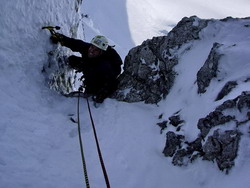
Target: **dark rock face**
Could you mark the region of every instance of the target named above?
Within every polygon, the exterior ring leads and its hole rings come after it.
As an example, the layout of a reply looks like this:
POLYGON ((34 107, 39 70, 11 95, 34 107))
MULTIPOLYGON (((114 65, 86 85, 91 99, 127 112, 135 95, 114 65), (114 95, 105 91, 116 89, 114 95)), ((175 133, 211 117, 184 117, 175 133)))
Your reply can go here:
POLYGON ((223 111, 213 111, 215 112, 211 112, 207 117, 203 118, 202 118, 198 121, 198 125, 197 126, 200 130, 201 132, 200 136, 203 138, 205 138, 209 132, 211 128, 215 127, 216 126, 224 124, 231 121, 235 119, 235 117, 229 115, 225 116, 222 112, 223 111))
POLYGON ((211 161, 216 161, 220 170, 229 169, 234 165, 234 159, 236 158, 238 149, 238 145, 240 140, 240 136, 241 134, 239 131, 235 130, 230 130, 223 132, 220 133, 218 129, 212 134, 214 135, 210 136, 209 136, 206 142, 203 147, 203 150, 205 154, 203 157, 203 159, 211 161))
POLYGON ((208 87, 212 78, 216 77, 217 73, 218 65, 220 59, 222 55, 219 51, 218 49, 223 45, 215 42, 206 61, 199 71, 198 71, 197 75, 198 93, 205 93, 206 91, 206 87, 208 87))
POLYGON ((235 81, 230 81, 229 83, 228 81, 219 93, 216 99, 217 100, 215 101, 220 100, 224 97, 229 93, 231 92, 233 88, 234 88, 239 84, 235 81))
POLYGON ((197 126, 200 131, 200 133, 195 141, 191 142, 186 142, 183 135, 177 135, 173 132, 168 132, 167 135, 166 144, 163 152, 165 156, 172 157, 172 163, 179 166, 186 165, 194 160, 198 157, 202 157, 203 160, 213 161, 217 163, 219 169, 227 172, 233 167, 235 158, 236 158, 240 140, 242 134, 238 126, 249 126, 250 116, 250 92, 242 92, 242 94, 234 99, 226 101, 207 116, 199 120, 197 126), (241 114, 241 117, 237 117, 233 115, 236 111, 241 114))
POLYGON ((133 48, 129 53, 125 60, 124 71, 119 79, 120 83, 119 88, 115 95, 115 98, 128 102, 134 102, 145 101, 145 103, 157 103, 162 99, 162 95, 166 96, 173 83, 175 73, 172 71, 172 67, 176 64, 176 60, 169 62, 168 68, 166 67, 164 62, 159 59, 154 52, 154 48, 158 48, 155 44, 161 44, 161 38, 155 38, 151 41, 147 41, 142 44, 141 47, 133 48))
POLYGON ((161 134, 162 132, 166 127, 167 129, 167 125, 168 121, 163 121, 156 124, 161 128, 161 134))
POLYGON ((184 136, 182 135, 177 135, 173 132, 168 132, 167 135, 166 145, 163 151, 163 154, 164 152, 165 156, 169 156, 172 157, 175 153, 177 149, 181 147, 181 144, 184 138, 184 136))
POLYGON ((177 135, 173 132, 172 131, 170 135, 168 131, 167 136, 166 144, 164 149, 163 152, 166 157, 173 157, 172 159, 172 163, 175 165, 181 166, 186 165, 194 160, 198 157, 203 155, 202 144, 201 145, 202 140, 200 137, 198 138, 194 141, 189 143, 184 141, 185 137, 182 135, 177 135))
POLYGON ((169 116, 170 124, 171 124, 176 127, 185 121, 181 120, 180 116, 179 115, 175 115, 170 117, 169 116))
POLYGON ((241 96, 237 97, 235 100, 237 101, 236 106, 239 111, 242 112, 244 108, 249 109, 250 107, 250 99, 249 95, 250 97, 250 93, 249 91, 247 92, 243 92, 241 96))
POLYGON ((176 73, 173 68, 178 62, 177 51, 182 45, 190 41, 199 39, 199 32, 208 25, 206 20, 202 20, 196 17, 191 17, 189 18, 183 18, 171 32, 167 36, 159 37, 155 37, 151 40, 144 41, 141 45, 130 50, 129 54, 126 56, 124 64, 124 71, 119 78, 120 81, 119 88, 112 98, 127 102, 136 102, 143 101, 146 103, 158 103, 162 99, 166 97, 173 85, 176 73))
MULTIPOLYGON (((150 40, 144 41, 141 45, 131 49, 125 59, 124 66, 124 71, 119 78, 120 83, 118 89, 112 97, 118 100, 128 102, 137 102, 144 101, 145 103, 156 104, 168 95, 174 83, 175 78, 178 74, 173 68, 179 63, 180 53, 184 53, 192 48, 192 41, 203 39, 199 37, 202 35, 203 29, 217 21, 200 19, 196 15, 189 18, 185 17, 169 32, 167 36, 155 37, 150 40)), ((220 61, 227 51, 226 48, 237 47, 237 44, 221 44, 218 42, 214 42, 213 46, 210 51, 206 60, 203 65, 197 73, 197 79, 198 93, 202 94, 206 92, 207 88, 211 85, 211 81, 219 75, 218 66, 223 65, 220 61)), ((230 81, 224 85, 222 89, 218 94, 215 100, 220 100, 230 93, 239 83, 237 79, 234 81, 230 81)), ((224 22, 239 21, 245 20, 229 17, 218 21, 221 23, 224 22)), ((218 79, 217 82, 222 81, 218 79)), ((243 24, 242 27, 246 27, 243 24)))
POLYGON ((229 108, 237 108, 241 113, 244 108, 249 109, 250 107, 250 92, 248 91, 244 91, 246 92, 242 92, 242 94, 234 99, 232 100, 225 101, 224 103, 216 108, 217 111, 222 111, 229 108))

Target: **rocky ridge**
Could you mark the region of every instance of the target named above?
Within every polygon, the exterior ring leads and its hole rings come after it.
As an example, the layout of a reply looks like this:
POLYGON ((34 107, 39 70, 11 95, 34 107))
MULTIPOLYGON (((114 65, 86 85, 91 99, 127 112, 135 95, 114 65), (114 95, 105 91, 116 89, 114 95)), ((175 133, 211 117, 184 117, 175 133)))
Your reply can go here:
MULTIPOLYGON (((196 126, 199 131, 196 139, 191 142, 185 139, 185 134, 179 132, 186 123, 181 114, 181 110, 172 115, 167 119, 162 119, 162 113, 159 117, 162 121, 156 124, 161 128, 161 133, 166 132, 166 142, 162 153, 167 157, 172 158, 172 164, 180 166, 187 165, 197 159, 207 160, 215 162, 220 170, 228 172, 234 166, 238 153, 240 141, 242 136, 250 133, 250 92, 246 90, 233 99, 225 100, 239 85, 249 82, 249 75, 244 75, 232 80, 227 80, 228 73, 223 68, 224 58, 233 50, 237 51, 238 44, 225 44, 220 41, 215 41, 212 45, 207 57, 198 71, 196 75, 197 94, 204 95, 213 85, 224 84, 214 100, 214 102, 219 102, 217 108, 206 116, 200 118, 196 126), (170 126, 175 127, 176 131, 166 131, 170 126)), ((204 20, 192 15, 190 18, 183 18, 167 36, 155 37, 153 39, 144 41, 141 45, 131 49, 125 60, 124 71, 119 77, 120 81, 119 88, 113 97, 120 101, 131 102, 138 102, 142 101, 151 104, 156 104, 166 98, 171 91, 178 73, 174 68, 178 64, 181 57, 179 50, 185 46, 184 52, 191 50, 193 41, 201 40, 202 31, 209 25, 214 24, 215 29, 226 23, 236 22, 244 20, 247 21, 240 27, 245 28, 249 28, 250 18, 241 19, 229 17, 221 20, 204 20)), ((217 33, 210 34, 215 38, 217 33)))
POLYGON ((176 74, 173 68, 178 64, 178 56, 177 51, 182 45, 194 40, 199 40, 199 32, 207 26, 208 20, 202 20, 194 16, 189 18, 184 17, 170 33, 167 36, 155 37, 151 40, 144 41, 141 45, 131 49, 125 59, 124 66, 124 71, 119 78, 120 81, 119 88, 113 97, 119 100, 127 102, 136 102, 143 101, 146 103, 157 103, 166 97, 173 85, 176 74))

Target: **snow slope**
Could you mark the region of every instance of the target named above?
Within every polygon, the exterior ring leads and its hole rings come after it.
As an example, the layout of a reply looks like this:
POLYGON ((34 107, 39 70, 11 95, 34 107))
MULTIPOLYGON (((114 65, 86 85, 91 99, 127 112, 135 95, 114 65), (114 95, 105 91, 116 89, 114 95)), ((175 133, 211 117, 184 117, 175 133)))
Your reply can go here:
MULTIPOLYGON (((69 120, 70 114, 76 115, 76 99, 65 98, 48 89, 41 72, 43 64, 47 62, 47 54, 53 47, 48 41, 49 33, 39 28, 48 24, 62 26, 63 34, 69 34, 71 28, 81 19, 83 24, 77 29, 79 38, 84 38, 88 41, 96 34, 100 33, 106 35, 124 58, 130 48, 144 40, 158 34, 162 31, 171 29, 183 15, 196 14, 197 10, 203 13, 206 18, 214 15, 223 17, 227 15, 240 16, 250 15, 246 8, 249 4, 249 0, 228 3, 228 1, 218 4, 216 9, 209 8, 213 1, 205 1, 210 3, 208 7, 195 1, 185 1, 195 5, 195 11, 176 11, 176 16, 171 13, 172 17, 161 14, 166 6, 174 11, 177 4, 172 1, 167 3, 158 0, 153 4, 148 1, 139 4, 140 1, 97 1, 83 0, 84 5, 80 13, 75 13, 76 1, 69 0, 39 1, 17 0, 2 1, 0 12, 0 63, 0 95, 1 99, 0 122, 0 187, 9 188, 35 187, 40 188, 54 188, 83 187, 84 183, 76 125, 69 120), (222 13, 219 6, 224 7, 227 3, 230 8, 222 13), (81 14, 89 14, 89 18, 83 18, 81 14), (138 20, 144 20, 142 25, 138 20)), ((186 187, 246 187, 250 184, 248 175, 250 167, 249 162, 250 146, 239 160, 236 166, 228 176, 222 173, 211 163, 199 161, 188 167, 174 167, 161 153, 165 143, 165 136, 159 133, 159 128, 155 126, 160 113, 167 115, 173 113, 165 106, 170 106, 177 109, 182 103, 191 104, 198 99, 196 95, 190 101, 183 95, 179 96, 181 102, 177 105, 166 100, 159 107, 142 103, 128 104, 108 99, 98 108, 92 108, 95 123, 106 166, 112 187, 125 188, 143 187, 147 188, 156 187, 160 188, 167 187, 179 188, 186 187)), ((81 116, 83 141, 91 187, 105 187, 104 181, 98 160, 85 101, 81 101, 81 116)), ((179 67, 179 71, 185 72, 186 66, 179 67)), ((195 129, 190 128, 190 139, 194 133, 195 129)), ((183 10, 187 6, 183 1, 178 7, 183 6, 183 10)), ((189 122, 195 121, 199 117, 192 117, 189 122)), ((187 93, 190 86, 182 89, 187 93)), ((188 59, 192 58, 192 54, 187 54, 188 59)), ((186 74, 178 79, 185 79, 186 74)), ((174 91, 178 91, 178 83, 174 91)), ((214 107, 208 105, 208 110, 214 107)), ((188 110, 192 111, 192 105, 188 110)))
POLYGON ((176 1, 170 0, 153 0, 155 1, 147 0, 127 0, 128 20, 132 38, 136 45, 140 44, 143 41, 154 36, 164 35, 168 32, 184 17, 189 17, 195 15, 201 18, 207 18, 205 19, 214 18, 218 19, 220 18, 224 18, 228 16, 237 17, 248 17, 250 14, 249 8, 248 7, 250 3, 248 0, 240 0, 236 1, 230 0, 222 0, 218 1, 214 0, 207 0, 202 2, 199 0, 180 0, 176 1))

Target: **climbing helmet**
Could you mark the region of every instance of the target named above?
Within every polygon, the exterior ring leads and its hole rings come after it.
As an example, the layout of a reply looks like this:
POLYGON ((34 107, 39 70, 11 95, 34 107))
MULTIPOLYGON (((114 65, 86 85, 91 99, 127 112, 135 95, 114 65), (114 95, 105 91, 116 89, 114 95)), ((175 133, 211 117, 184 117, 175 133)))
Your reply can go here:
POLYGON ((108 41, 106 37, 99 35, 95 36, 91 41, 91 44, 102 50, 106 51, 108 47, 108 41))

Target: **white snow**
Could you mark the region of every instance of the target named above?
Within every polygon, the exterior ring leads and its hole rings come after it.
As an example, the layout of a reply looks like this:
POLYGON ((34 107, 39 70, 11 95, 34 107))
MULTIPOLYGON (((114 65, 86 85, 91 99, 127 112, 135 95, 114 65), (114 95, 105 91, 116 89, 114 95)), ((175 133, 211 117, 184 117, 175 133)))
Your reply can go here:
MULTIPOLYGON (((40 28, 45 25, 60 25, 64 34, 69 34, 69 29, 79 19, 83 19, 78 31, 78 37, 87 41, 97 34, 103 34, 107 37, 124 59, 129 50, 146 39, 163 34, 171 30, 183 16, 197 15, 202 18, 223 18, 227 16, 240 17, 250 16, 249 0, 228 1, 224 0, 219 1, 209 0, 203 2, 196 0, 169 1, 159 0, 152 1, 146 0, 112 0, 106 1, 84 0, 82 9, 80 13, 74 13, 76 1, 68 0, 45 0, 41 1, 19 0, 2 1, 0 11, 0 96, 1 100, 0 121, 0 187, 7 188, 71 188, 85 187, 76 125, 69 120, 71 113, 76 119, 76 111, 77 99, 66 98, 48 89, 41 72, 43 64, 47 62, 47 54, 53 47, 49 42, 49 34, 40 28), (82 18, 81 14, 88 14, 88 18, 82 18)), ((179 74, 169 96, 157 106, 140 103, 126 103, 108 99, 98 108, 94 108, 92 103, 92 111, 104 160, 112 188, 135 188, 139 187, 148 188, 163 188, 167 187, 176 188, 190 187, 188 188, 219 188, 223 187, 232 188, 246 188, 250 186, 250 150, 249 137, 243 136, 236 164, 228 176, 218 170, 215 163, 198 160, 186 167, 176 167, 171 164, 171 160, 162 154, 165 143, 165 134, 160 134, 160 128, 155 124, 159 122, 158 116, 162 113, 165 118, 180 110, 188 125, 182 130, 190 141, 197 135, 196 121, 215 108, 217 104, 212 102, 223 85, 215 81, 213 89, 208 89, 207 93, 201 96, 197 94, 197 87, 194 83, 196 73, 206 58, 212 45, 215 41, 224 43, 227 54, 222 61, 227 62, 221 69, 230 74, 222 77, 228 80, 244 77, 249 70, 249 27, 244 30, 235 23, 235 27, 229 26, 215 28, 210 26, 204 30, 202 41, 191 44, 192 50, 188 52, 183 52, 182 58, 176 68, 179 74), (246 39, 231 51, 230 46, 242 39, 246 39), (217 31, 221 34, 216 39, 211 35, 206 35, 217 31), (240 34, 235 35, 233 28, 240 34), (235 62, 241 66, 235 67, 235 62)), ((86 100, 81 100, 81 130, 90 183, 90 187, 105 188, 105 183, 101 170, 88 114, 86 100)), ((238 87, 232 94, 224 99, 234 98, 249 87, 249 82, 238 87)))
POLYGON ((164 35, 168 32, 184 17, 189 17, 195 15, 201 18, 209 19, 212 18, 224 18, 228 16, 237 17, 248 17, 250 12, 248 7, 250 3, 249 0, 240 0, 236 1, 230 0, 222 0, 218 1, 214 0, 208 0, 204 1, 196 0, 180 0, 176 1, 172 0, 135 0, 127 0, 128 20, 132 38, 136 45, 138 45, 145 40, 154 36, 164 35))

